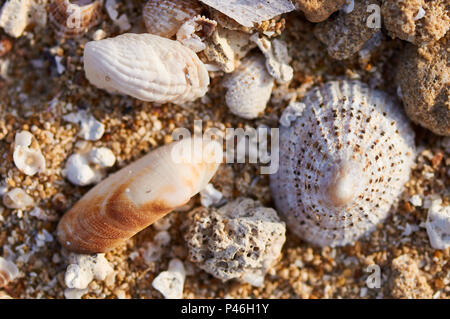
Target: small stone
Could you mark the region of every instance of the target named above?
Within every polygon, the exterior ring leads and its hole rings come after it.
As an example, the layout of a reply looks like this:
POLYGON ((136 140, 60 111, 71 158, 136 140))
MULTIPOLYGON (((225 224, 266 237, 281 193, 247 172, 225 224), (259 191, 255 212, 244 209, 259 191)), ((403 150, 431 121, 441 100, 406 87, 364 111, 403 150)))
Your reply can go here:
POLYGON ((325 20, 334 12, 340 9, 346 2, 346 0, 295 0, 294 3, 298 9, 304 12, 305 16, 309 21, 314 22, 321 22, 325 20))
POLYGON ((381 26, 381 17, 369 9, 373 6, 379 6, 380 0, 363 0, 355 2, 354 8, 349 14, 342 10, 327 20, 316 25, 314 32, 315 36, 323 43, 327 46, 329 55, 334 59, 341 60, 349 58, 360 50, 368 40, 370 40, 379 30, 381 26))
POLYGON ((422 199, 419 195, 415 194, 417 195, 413 195, 409 200, 409 202, 413 205, 417 207, 421 207, 422 205, 422 199))
POLYGON ((394 38, 399 38, 410 42, 420 46, 427 45, 438 40, 444 36, 450 28, 450 21, 448 0, 435 0, 431 1, 421 0, 395 1, 397 0, 383 0, 381 11, 383 18, 384 24, 390 35, 394 38))
POLYGON ((100 139, 103 135, 105 130, 104 125, 84 110, 80 110, 79 112, 75 113, 70 113, 63 116, 64 120, 72 123, 80 125, 80 130, 78 135, 82 137, 83 139, 91 141, 96 141, 100 139))
POLYGON ((417 47, 413 45, 409 45, 404 49, 396 75, 396 80, 401 89, 402 94, 402 98, 406 112, 413 121, 439 135, 450 136, 450 66, 449 62, 450 54, 449 50, 450 32, 445 37, 431 45, 424 47, 417 47))
POLYGON ((223 197, 222 193, 216 189, 214 187, 210 182, 205 188, 204 190, 200 191, 200 199, 202 206, 207 207, 213 206, 219 204, 221 201, 223 197))
POLYGON ((103 281, 114 272, 114 270, 104 256, 104 254, 88 255, 84 255, 71 253, 69 256, 69 264, 66 270, 65 277, 65 283, 68 288, 77 289, 86 289, 89 284, 94 278, 103 281))
POLYGON ((31 207, 35 205, 34 199, 29 195, 22 189, 20 188, 15 188, 3 195, 3 202, 6 207, 13 209, 25 209, 31 207))

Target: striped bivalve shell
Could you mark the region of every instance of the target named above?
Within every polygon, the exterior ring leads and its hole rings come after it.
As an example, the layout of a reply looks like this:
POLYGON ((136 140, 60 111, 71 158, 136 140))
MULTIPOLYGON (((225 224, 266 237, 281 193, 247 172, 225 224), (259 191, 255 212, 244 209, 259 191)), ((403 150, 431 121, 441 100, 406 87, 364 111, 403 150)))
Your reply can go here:
POLYGON ((207 91, 209 84, 209 76, 205 66, 193 51, 177 41, 150 34, 134 34, 128 33, 112 38, 89 42, 85 45, 84 56, 84 67, 87 79, 96 86, 109 92, 130 95, 140 100, 163 103, 168 102, 180 104, 202 97, 207 91))
POLYGON ((307 94, 303 101, 305 108, 302 114, 287 126, 280 127, 279 171, 270 177, 271 191, 278 211, 285 219, 289 228, 300 237, 316 245, 342 246, 352 242, 369 233, 386 218, 391 207, 396 201, 409 177, 415 155, 414 134, 401 108, 394 99, 380 91, 371 89, 361 82, 355 81, 334 81, 314 89, 307 94))
POLYGON ((172 143, 156 149, 137 161, 123 168, 98 184, 82 197, 60 220, 57 231, 58 238, 61 244, 69 250, 80 253, 100 253, 108 251, 134 235, 171 211, 186 204, 190 199, 207 185, 215 173, 222 158, 222 150, 219 143, 213 141, 201 143, 201 139, 193 138, 172 143))

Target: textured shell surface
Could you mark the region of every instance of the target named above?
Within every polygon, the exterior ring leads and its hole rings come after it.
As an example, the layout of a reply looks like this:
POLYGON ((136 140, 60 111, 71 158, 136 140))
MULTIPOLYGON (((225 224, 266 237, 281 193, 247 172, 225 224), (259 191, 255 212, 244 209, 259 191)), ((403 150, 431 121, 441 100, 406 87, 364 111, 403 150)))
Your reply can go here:
POLYGON ((288 127, 280 126, 280 156, 278 172, 270 176, 270 187, 278 211, 285 219, 291 230, 300 237, 316 245, 342 246, 352 242, 369 233, 387 217, 391 207, 396 201, 408 179, 415 155, 414 134, 405 115, 393 99, 383 92, 371 89, 363 83, 356 81, 332 81, 310 91, 303 101, 305 108, 301 116, 297 117, 288 127))
POLYGON ((13 263, 2 257, 0 257, 0 288, 5 287, 9 281, 10 281, 14 280, 17 276, 19 272, 17 266, 13 263))
POLYGON ((89 29, 97 24, 101 21, 101 17, 103 5, 103 0, 79 0, 75 1, 63 0, 51 0, 48 9, 48 14, 50 25, 58 35, 67 38, 75 38, 81 36, 86 33, 89 29))
POLYGON ((143 18, 147 31, 152 34, 168 38, 173 37, 184 22, 202 13, 202 6, 198 1, 194 0, 150 0, 145 3, 143 11, 143 18))
POLYGON ((270 98, 274 84, 274 80, 267 71, 265 64, 265 58, 260 54, 249 57, 243 60, 241 66, 235 71, 225 80, 224 85, 228 90, 225 96, 225 100, 228 107, 233 114, 246 119, 253 119, 259 116, 264 110, 270 98))
POLYGON ((72 251, 80 253, 101 253, 115 247, 176 208, 184 205, 196 194, 206 186, 215 173, 222 158, 222 150, 217 148, 218 142, 199 143, 197 138, 183 140, 169 144, 152 151, 144 157, 114 173, 93 188, 86 194, 64 215, 59 223, 57 232, 59 240, 63 246, 72 251), (188 154, 178 158, 178 152, 188 154))
POLYGON ((119 36, 98 41, 91 41, 86 44, 84 52, 84 67, 87 79, 94 85, 111 93, 119 93, 132 96, 140 100, 157 102, 161 103, 170 102, 180 104, 194 100, 206 94, 209 84, 209 75, 205 66, 194 52, 177 41, 150 34, 134 34, 128 33, 119 36))

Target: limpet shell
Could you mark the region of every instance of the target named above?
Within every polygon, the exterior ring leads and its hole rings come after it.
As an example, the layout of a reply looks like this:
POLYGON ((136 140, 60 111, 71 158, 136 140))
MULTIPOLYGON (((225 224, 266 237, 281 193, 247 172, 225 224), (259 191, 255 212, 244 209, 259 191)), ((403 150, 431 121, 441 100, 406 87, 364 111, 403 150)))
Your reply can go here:
POLYGON ((143 18, 147 31, 152 34, 168 38, 173 37, 184 22, 202 13, 202 6, 197 0, 148 0, 143 9, 143 18))
POLYGON ((371 89, 361 82, 355 81, 334 81, 314 89, 307 94, 303 102, 306 106, 302 114, 288 127, 280 126, 279 171, 270 177, 270 187, 278 211, 285 219, 289 228, 297 235, 316 245, 342 246, 352 242, 374 230, 377 224, 386 218, 391 207, 396 201, 408 179, 415 155, 414 134, 405 115, 395 100, 383 92, 371 89))
POLYGON ((128 33, 112 38, 89 42, 85 45, 84 58, 84 67, 87 79, 94 85, 111 93, 118 93, 130 95, 140 100, 157 102, 161 103, 170 102, 180 104, 202 97, 207 91, 209 84, 209 75, 205 66, 194 52, 177 41, 150 34, 134 34, 128 33))
POLYGON ((50 25, 58 35, 67 38, 75 38, 84 35, 89 29, 97 24, 101 21, 101 17, 103 5, 103 0, 78 0, 74 1, 64 0, 51 0, 48 9, 48 14, 50 25))
POLYGON ((151 152, 142 158, 111 175, 93 188, 63 216, 58 226, 57 233, 60 243, 69 250, 81 253, 99 253, 108 251, 134 235, 171 211, 186 204, 191 198, 206 186, 215 173, 222 158, 222 150, 217 142, 202 143, 200 138, 186 139, 163 146, 151 152))

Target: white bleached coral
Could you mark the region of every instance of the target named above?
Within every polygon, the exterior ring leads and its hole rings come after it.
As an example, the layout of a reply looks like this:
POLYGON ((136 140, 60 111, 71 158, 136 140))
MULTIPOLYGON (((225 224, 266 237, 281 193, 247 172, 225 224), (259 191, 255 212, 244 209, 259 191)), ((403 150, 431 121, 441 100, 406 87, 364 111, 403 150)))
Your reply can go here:
POLYGON ((199 208, 189 213, 188 218, 188 226, 185 236, 189 250, 189 259, 202 269, 223 281, 236 278, 256 286, 262 286, 264 279, 264 275, 277 261, 281 253, 282 246, 285 241, 285 223, 280 220, 275 210, 263 206, 259 203, 248 198, 239 198, 217 210, 211 209, 199 208))
POLYGON ((79 136, 86 140, 94 141, 98 140, 103 136, 105 128, 103 124, 94 117, 86 112, 85 110, 81 110, 76 113, 70 113, 63 116, 64 120, 75 124, 79 124, 80 126, 79 136))

